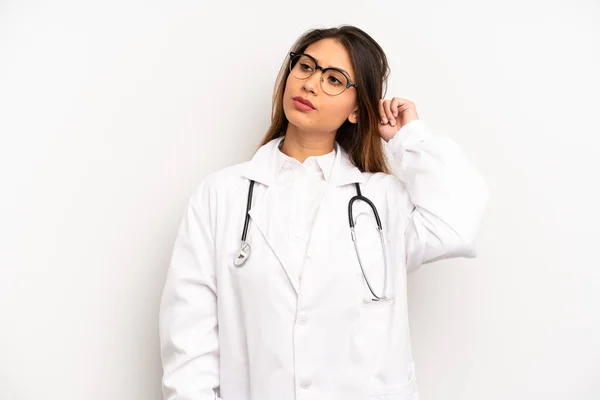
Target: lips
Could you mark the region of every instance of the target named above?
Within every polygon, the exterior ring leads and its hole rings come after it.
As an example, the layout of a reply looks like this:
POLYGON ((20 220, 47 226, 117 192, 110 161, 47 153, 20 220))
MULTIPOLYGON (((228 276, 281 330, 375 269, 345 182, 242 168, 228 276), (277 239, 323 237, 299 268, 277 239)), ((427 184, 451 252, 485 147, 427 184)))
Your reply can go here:
POLYGON ((312 103, 309 100, 299 96, 295 96, 297 97, 293 97, 293 100, 295 100, 304 104, 312 108, 312 109, 316 109, 312 103))

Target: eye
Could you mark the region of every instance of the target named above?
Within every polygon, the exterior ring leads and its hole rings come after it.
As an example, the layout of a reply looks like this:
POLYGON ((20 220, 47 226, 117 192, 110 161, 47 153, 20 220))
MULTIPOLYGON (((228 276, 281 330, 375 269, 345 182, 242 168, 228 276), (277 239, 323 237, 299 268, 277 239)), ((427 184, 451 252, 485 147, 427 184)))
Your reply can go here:
POLYGON ((332 76, 329 77, 329 82, 335 85, 337 85, 341 84, 341 81, 340 81, 336 78, 332 76))
POLYGON ((301 63, 300 66, 303 71, 310 71, 312 68, 309 64, 301 63))

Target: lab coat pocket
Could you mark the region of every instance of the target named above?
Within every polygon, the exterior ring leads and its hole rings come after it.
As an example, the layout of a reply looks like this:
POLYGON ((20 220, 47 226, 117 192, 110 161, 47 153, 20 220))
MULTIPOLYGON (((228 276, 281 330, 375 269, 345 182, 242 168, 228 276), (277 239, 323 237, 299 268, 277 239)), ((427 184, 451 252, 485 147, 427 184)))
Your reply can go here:
POLYGON ((367 390, 368 400, 419 400, 417 391, 414 367, 414 362, 412 362, 409 369, 408 374, 405 381, 388 384, 383 384, 373 385, 367 390))
POLYGON ((417 392, 413 388, 411 383, 406 385, 394 385, 388 386, 381 392, 377 391, 374 393, 369 393, 367 399, 370 400, 418 400, 417 392))
MULTIPOLYGON (((356 246, 349 238, 347 252, 350 266, 353 270, 356 303, 360 316, 358 332, 359 351, 362 356, 362 361, 366 370, 370 370, 385 351, 385 346, 389 342, 388 335, 395 308, 394 303, 389 264, 387 274, 388 282, 385 289, 386 296, 391 298, 382 299, 377 301, 371 290, 381 298, 384 287, 384 278, 386 274, 384 270, 384 255, 380 237, 375 219, 372 213, 367 210, 360 213, 355 214, 355 226, 356 246), (356 252, 357 248, 360 256, 360 262, 356 252)), ((386 254, 390 240, 383 225, 386 254)))

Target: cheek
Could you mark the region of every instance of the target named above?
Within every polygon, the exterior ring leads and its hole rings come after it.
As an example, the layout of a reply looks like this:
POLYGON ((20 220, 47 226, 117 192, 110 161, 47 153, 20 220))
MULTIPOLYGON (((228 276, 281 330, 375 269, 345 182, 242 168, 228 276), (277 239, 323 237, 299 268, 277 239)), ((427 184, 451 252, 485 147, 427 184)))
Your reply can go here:
POLYGON ((297 93, 298 93, 300 88, 301 88, 301 84, 299 80, 291 77, 291 75, 287 78, 284 92, 284 96, 290 96, 292 92, 297 93))
POLYGON ((297 80, 288 78, 286 82, 286 85, 284 89, 283 96, 283 102, 284 108, 287 107, 293 107, 293 105, 291 99, 293 93, 300 93, 301 91, 299 87, 295 87, 299 84, 297 84, 297 80))
POLYGON ((354 108, 351 99, 338 99, 332 98, 332 101, 327 104, 327 111, 328 119, 335 124, 339 126, 344 123, 354 108))

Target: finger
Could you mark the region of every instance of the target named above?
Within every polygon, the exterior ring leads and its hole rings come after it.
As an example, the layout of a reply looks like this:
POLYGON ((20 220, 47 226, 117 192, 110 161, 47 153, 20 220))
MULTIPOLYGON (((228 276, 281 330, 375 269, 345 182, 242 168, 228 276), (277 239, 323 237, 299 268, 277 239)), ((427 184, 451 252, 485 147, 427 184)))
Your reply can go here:
POLYGON ((411 108, 415 108, 415 106, 413 102, 407 99, 402 98, 398 98, 398 113, 399 115, 403 112, 411 108))
POLYGON ((390 107, 394 118, 397 118, 398 116, 398 109, 400 105, 400 101, 401 99, 397 97, 395 97, 391 100, 390 107))
POLYGON ((390 106, 391 101, 387 100, 385 101, 384 101, 383 105, 386 115, 390 122, 390 125, 395 126, 396 122, 394 115, 393 116, 390 106))
POLYGON ((383 105, 384 100, 382 99, 380 99, 379 104, 379 112, 382 125, 383 124, 387 124, 388 121, 386 117, 385 111, 383 105))

